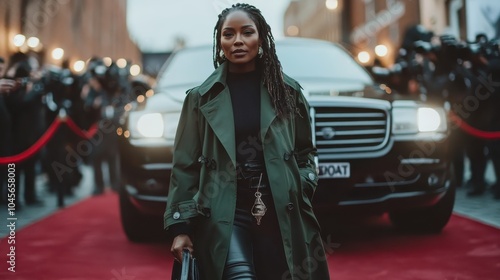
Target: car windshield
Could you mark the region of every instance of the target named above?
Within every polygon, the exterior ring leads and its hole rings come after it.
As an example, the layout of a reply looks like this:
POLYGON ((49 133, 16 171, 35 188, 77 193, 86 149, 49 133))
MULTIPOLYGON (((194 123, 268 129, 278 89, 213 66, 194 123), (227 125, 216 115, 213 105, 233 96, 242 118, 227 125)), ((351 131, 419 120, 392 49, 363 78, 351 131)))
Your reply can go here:
POLYGON ((368 73, 344 50, 332 44, 325 43, 313 44, 297 44, 285 43, 282 45, 277 45, 277 53, 285 73, 292 77, 300 82, 304 79, 317 79, 336 80, 345 82, 348 81, 365 84, 371 84, 372 80, 368 73))
MULTIPOLYGON (((341 48, 335 45, 326 43, 315 43, 311 44, 288 42, 281 43, 277 42, 277 52, 285 73, 302 83, 306 80, 322 81, 331 83, 335 86, 335 82, 342 83, 352 83, 352 88, 358 88, 360 84, 365 85, 373 83, 372 79, 366 71, 345 51, 341 48)), ((212 47, 205 46, 182 50, 174 55, 160 73, 156 90, 158 92, 168 92, 167 88, 183 88, 184 90, 201 84, 210 74, 214 69, 212 59, 212 47)), ((178 93, 184 95, 184 91, 178 93)))
POLYGON ((213 63, 211 59, 212 55, 212 49, 208 47, 199 47, 191 49, 185 49, 175 54, 164 67, 158 76, 157 92, 165 92, 161 89, 165 89, 170 87, 195 86, 202 83, 214 69, 213 63))

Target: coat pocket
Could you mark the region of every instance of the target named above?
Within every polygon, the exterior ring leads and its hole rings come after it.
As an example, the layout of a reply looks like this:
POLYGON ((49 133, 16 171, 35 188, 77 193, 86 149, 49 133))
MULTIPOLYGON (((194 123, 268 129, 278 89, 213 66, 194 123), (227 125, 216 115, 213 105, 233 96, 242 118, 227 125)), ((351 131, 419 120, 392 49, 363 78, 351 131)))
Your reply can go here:
POLYGON ((308 200, 308 204, 312 207, 312 201, 318 184, 318 180, 317 175, 309 170, 305 169, 302 169, 298 172, 300 172, 301 184, 303 196, 308 200))

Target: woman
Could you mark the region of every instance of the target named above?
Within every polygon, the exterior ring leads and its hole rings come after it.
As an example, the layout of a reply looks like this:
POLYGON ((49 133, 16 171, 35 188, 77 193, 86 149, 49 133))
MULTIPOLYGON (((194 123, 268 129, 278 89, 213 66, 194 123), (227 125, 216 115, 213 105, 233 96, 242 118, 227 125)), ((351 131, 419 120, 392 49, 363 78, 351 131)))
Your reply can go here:
POLYGON ((297 82, 283 74, 275 50, 274 41, 270 28, 258 9, 248 4, 236 4, 221 13, 214 30, 214 71, 203 84, 189 91, 184 103, 176 136, 172 174, 165 218, 165 227, 174 238, 171 250, 176 260, 181 260, 182 249, 188 249, 199 261, 200 269, 204 279, 216 280, 245 279, 315 279, 319 280, 330 279, 318 223, 312 211, 311 202, 317 182, 308 106, 297 82))

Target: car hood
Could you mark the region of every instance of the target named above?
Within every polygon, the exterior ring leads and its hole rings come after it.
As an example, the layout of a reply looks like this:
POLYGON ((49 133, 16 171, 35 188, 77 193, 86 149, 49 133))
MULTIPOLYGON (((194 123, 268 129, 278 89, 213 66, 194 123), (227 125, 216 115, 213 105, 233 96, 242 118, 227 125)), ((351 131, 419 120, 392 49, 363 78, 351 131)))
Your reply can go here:
POLYGON ((375 84, 364 84, 354 80, 342 81, 338 80, 318 79, 310 78, 308 79, 297 79, 302 87, 305 96, 308 99, 319 97, 323 98, 328 97, 344 96, 362 98, 368 98, 392 101, 405 98, 393 93, 386 86, 382 86, 375 84))
MULTIPOLYGON (((375 84, 367 85, 354 80, 345 81, 314 78, 300 79, 296 79, 302 87, 305 97, 309 100, 335 100, 334 98, 339 96, 355 98, 359 98, 361 103, 363 98, 377 99, 389 101, 399 100, 404 98, 396 94, 390 94, 383 90, 381 86, 375 84)), ((183 85, 161 88, 151 97, 147 100, 143 110, 155 112, 180 112, 187 90, 198 85, 193 83, 192 85, 183 85)))

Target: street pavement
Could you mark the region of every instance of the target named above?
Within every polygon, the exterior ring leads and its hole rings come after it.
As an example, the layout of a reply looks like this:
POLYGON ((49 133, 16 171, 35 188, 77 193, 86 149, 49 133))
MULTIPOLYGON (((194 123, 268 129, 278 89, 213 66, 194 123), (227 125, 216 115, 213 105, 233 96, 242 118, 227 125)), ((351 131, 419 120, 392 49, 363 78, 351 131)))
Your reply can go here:
MULTIPOLYGON (((488 191, 482 195, 475 197, 467 197, 465 187, 459 187, 457 190, 454 211, 456 214, 470 218, 495 227, 500 229, 500 200, 495 200, 492 193, 488 191)), ((58 211, 62 211, 57 206, 57 195, 46 190, 46 177, 42 175, 37 177, 37 192, 40 199, 44 201, 42 205, 26 206, 16 212, 17 221, 16 226, 16 231, 42 219, 58 211)), ((73 195, 65 198, 66 207, 71 205, 91 196, 93 189, 93 176, 92 169, 88 166, 83 165, 81 169, 83 174, 83 178, 78 187, 76 187, 73 195)), ((486 182, 493 183, 496 179, 491 165, 489 163, 486 174, 486 182)), ((2 205, 2 209, 0 212, 0 220, 7 222, 7 213, 6 206, 2 205)), ((0 238, 7 235, 7 227, 0 227, 0 238)), ((470 175, 467 171, 464 175, 465 180, 469 179, 470 175)), ((468 170, 468 163, 466 162, 465 170, 468 170)))
MULTIPOLYGON (((474 219, 497 228, 500 228, 500 200, 495 200, 492 193, 489 188, 485 193, 479 196, 472 197, 466 196, 466 189, 460 186, 457 190, 454 211, 456 214, 474 219)), ((492 185, 495 181, 495 176, 493 168, 490 160, 487 167, 485 178, 488 185, 492 185)), ((465 171, 464 178, 465 178, 464 183, 470 177, 470 173, 465 171)), ((469 170, 467 161, 466 160, 465 170, 469 170)))

